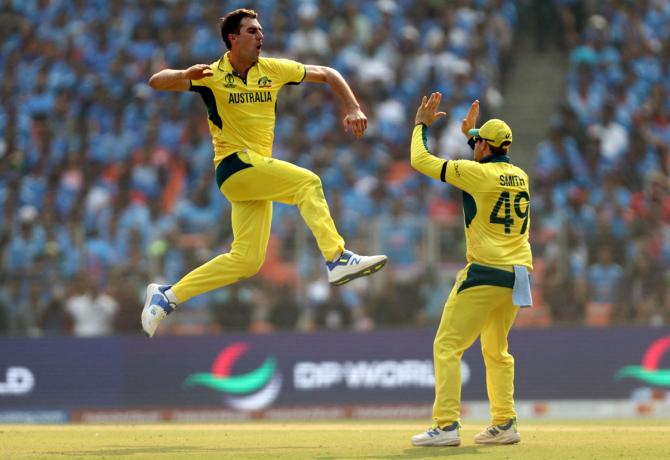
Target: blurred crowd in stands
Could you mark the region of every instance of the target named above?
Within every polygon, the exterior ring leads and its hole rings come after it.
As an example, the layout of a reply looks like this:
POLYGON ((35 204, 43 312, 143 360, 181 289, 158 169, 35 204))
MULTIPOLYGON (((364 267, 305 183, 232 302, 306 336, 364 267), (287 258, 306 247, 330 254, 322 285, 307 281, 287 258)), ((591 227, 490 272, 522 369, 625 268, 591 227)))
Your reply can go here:
POLYGON ((341 132, 339 102, 327 86, 308 84, 285 88, 279 97, 274 156, 314 170, 322 179, 333 217, 348 246, 358 252, 384 251, 392 261, 380 274, 334 290, 327 284, 324 263, 296 209, 275 203, 272 234, 265 266, 255 278, 191 299, 169 318, 163 333, 341 329, 365 330, 435 323, 453 281, 450 274, 465 263, 460 194, 453 188, 415 174, 409 164, 409 142, 416 104, 423 94, 441 90, 447 119, 431 130, 433 151, 451 159, 472 156, 460 131, 460 121, 473 99, 482 100, 482 119, 499 112, 521 15, 530 14, 537 51, 556 45, 570 56, 564 100, 537 152, 531 187, 533 206, 531 234, 536 258, 535 286, 537 310, 547 314, 538 324, 670 323, 670 199, 668 194, 670 125, 670 0, 609 1, 588 14, 582 0, 458 0, 454 1, 366 0, 199 1, 169 0, 0 0, 0 335, 85 335, 139 334, 139 315, 146 285, 153 281, 173 282, 199 264, 228 249, 232 238, 228 203, 216 188, 205 108, 197 94, 154 92, 146 85, 149 75, 164 67, 181 68, 218 59, 224 51, 218 28, 219 17, 237 6, 258 10, 265 35, 263 54, 336 67, 350 83, 369 117, 370 129, 361 141, 341 132))
POLYGON ((563 103, 551 121, 546 138, 538 148, 533 174, 534 250, 543 256, 544 279, 543 294, 555 321, 585 321, 590 324, 605 325, 613 322, 661 325, 670 321, 670 0, 651 0, 642 2, 624 1, 604 2, 586 23, 579 42, 570 51, 563 103))

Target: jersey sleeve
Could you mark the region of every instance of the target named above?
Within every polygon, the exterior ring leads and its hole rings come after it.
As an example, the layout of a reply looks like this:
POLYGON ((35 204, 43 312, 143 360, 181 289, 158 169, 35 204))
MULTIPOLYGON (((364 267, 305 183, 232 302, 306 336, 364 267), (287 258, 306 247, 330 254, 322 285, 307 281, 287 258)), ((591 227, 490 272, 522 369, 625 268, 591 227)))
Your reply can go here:
POLYGON ((464 191, 469 192, 478 190, 478 186, 481 187, 483 175, 482 164, 472 160, 450 160, 445 168, 444 181, 464 191))
POLYGON ((437 157, 428 152, 426 135, 427 127, 423 124, 419 124, 414 127, 412 135, 411 148, 411 164, 414 169, 423 174, 432 178, 444 181, 444 172, 449 161, 437 157))
POLYGON ((304 79, 306 75, 306 70, 305 65, 299 62, 282 58, 280 59, 271 59, 270 62, 273 68, 275 74, 279 80, 277 83, 281 85, 296 85, 301 83, 304 79))

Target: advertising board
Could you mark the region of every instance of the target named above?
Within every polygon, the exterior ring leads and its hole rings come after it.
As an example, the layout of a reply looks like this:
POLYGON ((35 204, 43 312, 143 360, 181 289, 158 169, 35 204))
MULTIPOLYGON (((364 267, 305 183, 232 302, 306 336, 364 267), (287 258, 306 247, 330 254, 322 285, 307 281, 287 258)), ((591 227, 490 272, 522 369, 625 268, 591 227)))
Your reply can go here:
MULTIPOLYGON (((0 339, 0 411, 23 410, 44 411, 110 409, 136 409, 140 410, 218 408, 228 411, 244 412, 286 407, 332 407, 346 405, 382 406, 386 404, 432 404, 434 387, 432 345, 434 329, 396 331, 253 335, 244 334, 196 337, 158 337, 150 340, 138 337, 120 337, 93 339, 56 338, 34 339, 12 338, 0 339)), ((510 337, 510 350, 516 361, 515 395, 517 400, 606 400, 627 399, 640 387, 670 390, 670 329, 628 328, 598 329, 562 329, 514 330, 510 337)), ((475 344, 464 354, 462 367, 463 401, 482 401, 486 399, 485 372, 479 345, 475 344)))

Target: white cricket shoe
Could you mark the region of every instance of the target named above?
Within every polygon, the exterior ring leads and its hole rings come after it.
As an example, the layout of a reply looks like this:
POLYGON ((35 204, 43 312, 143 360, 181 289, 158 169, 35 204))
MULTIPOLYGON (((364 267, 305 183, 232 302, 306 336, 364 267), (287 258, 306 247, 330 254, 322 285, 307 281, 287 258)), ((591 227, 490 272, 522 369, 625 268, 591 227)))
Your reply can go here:
POLYGON ((158 326, 163 319, 174 310, 176 304, 170 302, 164 293, 171 286, 164 286, 156 284, 149 284, 147 288, 144 307, 141 316, 142 327, 145 333, 149 337, 153 337, 158 326))
POLYGON ((474 441, 478 444, 513 444, 521 442, 520 436, 517 430, 517 423, 516 418, 511 418, 505 424, 497 425, 492 425, 475 436, 474 441))
POLYGON ((411 438, 412 445, 417 446, 459 446, 461 442, 459 434, 459 430, 460 426, 459 422, 455 422, 448 426, 443 428, 429 428, 426 432, 416 435, 411 438))
POLYGON ((359 277, 366 276, 376 272, 382 268, 387 262, 387 256, 383 255, 366 256, 358 255, 348 250, 344 250, 341 256, 335 262, 326 262, 328 273, 328 280, 331 285, 338 286, 342 285, 359 277))

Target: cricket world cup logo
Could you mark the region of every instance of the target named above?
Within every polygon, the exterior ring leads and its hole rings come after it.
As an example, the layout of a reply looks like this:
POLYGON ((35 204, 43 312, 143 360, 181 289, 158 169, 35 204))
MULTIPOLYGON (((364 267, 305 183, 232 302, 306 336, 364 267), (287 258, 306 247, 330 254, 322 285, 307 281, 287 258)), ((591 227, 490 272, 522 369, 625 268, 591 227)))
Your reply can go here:
POLYGON ((659 369, 659 365, 663 356, 670 348, 670 335, 659 339, 653 342, 646 351, 642 360, 641 366, 635 365, 626 366, 620 369, 615 375, 615 379, 620 379, 630 377, 655 386, 670 387, 670 369, 659 369))
POLYGON ((261 365, 254 370, 245 374, 237 375, 230 375, 236 362, 248 351, 249 345, 243 342, 236 342, 223 349, 218 355, 212 364, 211 373, 197 373, 189 375, 184 382, 185 387, 198 386, 204 386, 223 393, 225 403, 230 407, 238 410, 247 411, 259 410, 270 406, 280 393, 283 378, 277 369, 277 363, 274 357, 267 357, 261 365))

